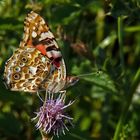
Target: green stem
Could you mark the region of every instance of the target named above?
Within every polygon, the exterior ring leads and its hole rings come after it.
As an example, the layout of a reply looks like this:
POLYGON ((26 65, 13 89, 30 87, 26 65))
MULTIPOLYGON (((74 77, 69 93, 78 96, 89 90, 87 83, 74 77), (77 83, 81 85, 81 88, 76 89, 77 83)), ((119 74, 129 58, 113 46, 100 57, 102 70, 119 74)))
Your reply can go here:
POLYGON ((123 49, 123 20, 121 15, 119 18, 118 16, 118 37, 119 49, 120 55, 120 59, 122 66, 122 70, 124 70, 124 62, 123 49))
POLYGON ((124 105, 123 110, 122 108, 122 112, 117 125, 113 139, 114 140, 120 140, 120 134, 124 123, 125 119, 126 116, 130 105, 132 101, 133 96, 138 85, 140 80, 140 69, 138 69, 136 74, 133 80, 132 81, 129 92, 128 91, 128 95, 126 101, 127 101, 124 105))
POLYGON ((42 140, 53 140, 53 137, 47 136, 48 135, 43 135, 42 138, 42 140))

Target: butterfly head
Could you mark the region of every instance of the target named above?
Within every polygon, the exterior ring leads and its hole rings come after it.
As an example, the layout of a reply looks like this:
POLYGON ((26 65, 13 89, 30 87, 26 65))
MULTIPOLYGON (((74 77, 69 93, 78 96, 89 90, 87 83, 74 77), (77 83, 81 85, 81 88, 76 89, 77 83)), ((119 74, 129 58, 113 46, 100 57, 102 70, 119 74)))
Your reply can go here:
POLYGON ((68 76, 66 77, 66 81, 65 88, 67 88, 73 86, 79 81, 79 78, 75 76, 68 76))

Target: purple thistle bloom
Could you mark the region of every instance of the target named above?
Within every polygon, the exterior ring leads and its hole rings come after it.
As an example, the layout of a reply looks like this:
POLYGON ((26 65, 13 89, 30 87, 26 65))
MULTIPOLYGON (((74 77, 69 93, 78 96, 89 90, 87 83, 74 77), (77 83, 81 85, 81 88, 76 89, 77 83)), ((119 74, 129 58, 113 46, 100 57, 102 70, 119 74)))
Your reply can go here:
POLYGON ((59 136, 61 133, 65 134, 65 128, 68 132, 69 130, 65 124, 66 121, 72 125, 71 121, 72 121, 73 118, 70 117, 65 114, 64 110, 68 107, 74 103, 70 101, 67 105, 64 105, 66 96, 65 94, 61 94, 57 97, 59 98, 53 99, 53 94, 51 94, 51 96, 40 108, 39 112, 36 112, 36 117, 31 120, 35 120, 37 119, 38 121, 36 125, 36 128, 41 130, 42 131, 47 134, 51 134, 59 136))

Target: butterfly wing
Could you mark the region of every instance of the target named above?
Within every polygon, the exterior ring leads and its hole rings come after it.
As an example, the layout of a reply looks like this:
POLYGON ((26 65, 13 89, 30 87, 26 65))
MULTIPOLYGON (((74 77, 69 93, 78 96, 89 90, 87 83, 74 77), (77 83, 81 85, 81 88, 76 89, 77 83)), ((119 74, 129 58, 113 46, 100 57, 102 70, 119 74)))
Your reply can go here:
POLYGON ((11 90, 23 91, 30 92, 36 92, 39 90, 47 90, 51 92, 58 92, 64 87, 66 80, 66 70, 64 61, 62 57, 62 55, 54 37, 48 26, 43 18, 35 12, 31 11, 27 16, 25 19, 24 24, 24 30, 23 41, 21 41, 19 49, 17 50, 7 62, 6 67, 5 65, 4 80, 5 78, 7 84, 11 90), (22 60, 22 55, 25 54, 30 54, 32 53, 28 50, 33 50, 33 54, 37 54, 36 55, 29 58, 30 62, 30 66, 25 63, 22 67, 19 65, 22 60), (14 67, 18 67, 20 70, 19 77, 16 79, 14 76, 16 72, 14 67), (40 61, 38 62, 40 63, 36 63, 36 60, 40 61), (38 71, 40 71, 40 74, 38 74, 38 71), (40 80, 38 79, 41 78, 40 80))
POLYGON ((8 88, 12 90, 13 91, 17 91, 32 92, 37 92, 41 83, 44 79, 45 76, 46 78, 48 74, 49 76, 50 63, 49 59, 40 53, 41 52, 34 48, 30 48, 24 47, 26 48, 19 48, 17 49, 6 63, 5 66, 4 76, 4 80, 8 88))
MULTIPOLYGON (((62 55, 59 48, 57 43, 53 35, 44 19, 39 15, 36 13, 32 11, 26 16, 24 23, 24 31, 25 33, 23 37, 23 41, 20 44, 20 46, 21 48, 26 46, 31 47, 33 47, 39 50, 42 54, 46 56, 51 60, 57 59, 58 62, 61 61, 62 55)), ((59 67, 59 63, 57 64, 56 62, 56 66, 59 67)))

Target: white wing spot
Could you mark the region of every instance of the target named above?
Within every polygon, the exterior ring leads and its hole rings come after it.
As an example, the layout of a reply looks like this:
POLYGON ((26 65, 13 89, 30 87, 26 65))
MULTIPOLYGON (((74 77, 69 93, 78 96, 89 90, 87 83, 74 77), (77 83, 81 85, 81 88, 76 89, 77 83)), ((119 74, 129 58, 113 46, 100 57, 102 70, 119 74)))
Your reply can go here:
POLYGON ((26 20, 30 22, 32 21, 32 18, 31 17, 27 17, 26 20))
POLYGON ((42 24, 45 24, 45 22, 42 18, 40 23, 42 24))
POLYGON ((62 56, 60 51, 51 50, 53 51, 51 51, 53 58, 57 58, 62 56))
POLYGON ((43 40, 47 38, 54 38, 53 34, 49 31, 48 32, 42 33, 41 34, 41 38, 40 36, 39 41, 43 40))
POLYGON ((29 70, 34 76, 36 73, 37 68, 35 67, 30 66, 29 69, 29 70))
POLYGON ((46 58, 44 57, 42 57, 42 62, 45 63, 46 63, 46 58))
POLYGON ((23 38, 24 38, 25 41, 27 41, 29 36, 28 34, 25 34, 23 38))
POLYGON ((38 35, 37 34, 34 30, 32 33, 32 37, 34 38, 38 35))
POLYGON ((58 45, 54 39, 53 42, 53 44, 57 47, 55 48, 59 48, 58 45))
POLYGON ((37 27, 33 26, 33 30, 37 29, 35 28, 37 27))
POLYGON ((25 32, 28 33, 29 33, 29 28, 25 28, 25 32))

